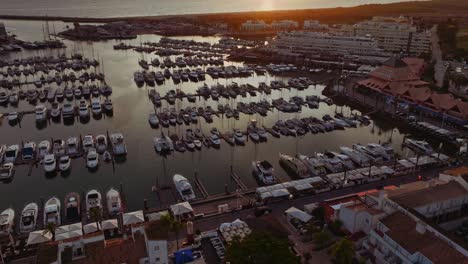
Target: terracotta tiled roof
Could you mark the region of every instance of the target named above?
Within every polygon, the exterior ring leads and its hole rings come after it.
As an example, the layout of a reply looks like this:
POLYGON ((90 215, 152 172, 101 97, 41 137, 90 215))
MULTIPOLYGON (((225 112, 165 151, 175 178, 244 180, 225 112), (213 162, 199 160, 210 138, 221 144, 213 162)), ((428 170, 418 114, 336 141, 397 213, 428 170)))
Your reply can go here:
POLYGON ((458 167, 447 170, 442 173, 446 174, 457 177, 465 175, 468 175, 468 166, 460 166, 462 167, 458 167))
POLYGON ((424 59, 411 57, 409 57, 401 59, 408 65, 412 72, 418 75, 422 73, 423 68, 425 67, 425 63, 424 59))
POLYGON ((468 118, 468 102, 460 101, 462 100, 457 100, 456 105, 459 111, 462 115, 464 118, 468 118))
POLYGON ((448 243, 427 230, 422 234, 416 231, 416 222, 410 217, 400 212, 396 212, 382 219, 381 221, 389 230, 385 234, 400 245, 403 248, 407 251, 412 254, 419 252, 430 260, 435 264, 444 264, 448 263, 453 264, 468 264, 468 259, 454 248, 450 247, 448 243))
POLYGON ((430 89, 426 87, 427 88, 411 88, 408 90, 409 96, 410 97, 412 101, 419 102, 424 102, 430 98, 432 93, 430 89))
POLYGON ((452 94, 441 94, 433 93, 431 96, 432 103, 433 103, 436 108, 443 110, 449 110, 456 106, 456 101, 452 94))
POLYGON ((378 78, 385 81, 413 81, 421 79, 413 73, 408 66, 399 68, 395 68, 385 65, 380 67, 379 67, 373 71, 369 74, 371 77, 378 78))

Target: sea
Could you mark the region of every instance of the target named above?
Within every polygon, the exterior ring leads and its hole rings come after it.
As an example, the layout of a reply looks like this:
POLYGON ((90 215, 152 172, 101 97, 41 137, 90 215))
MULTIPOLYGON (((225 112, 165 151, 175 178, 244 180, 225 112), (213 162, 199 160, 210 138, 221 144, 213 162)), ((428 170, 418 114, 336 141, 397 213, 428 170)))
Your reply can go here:
POLYGON ((7 0, 2 0, 0 6, 0 15, 46 16, 81 17, 92 17, 96 18, 107 17, 138 16, 170 15, 173 14, 188 14, 211 13, 248 11, 280 10, 319 8, 346 7, 368 4, 378 4, 398 2, 403 2, 400 0, 243 0, 231 1, 209 0, 37 0, 29 1, 7 0))
MULTIPOLYGON (((105 74, 107 82, 113 89, 114 116, 97 119, 92 118, 89 122, 76 122, 69 124, 50 122, 45 126, 37 126, 33 115, 26 115, 20 125, 10 125, 5 119, 0 124, 0 144, 10 145, 28 141, 39 142, 43 140, 66 139, 71 136, 95 135, 116 132, 124 133, 128 149, 127 161, 113 165, 102 161, 97 171, 88 171, 82 158, 73 160, 70 173, 47 175, 40 164, 32 168, 17 165, 15 175, 12 181, 0 183, 0 209, 11 207, 19 213, 27 203, 44 201, 53 196, 63 200, 67 193, 76 192, 83 194, 94 188, 104 193, 112 187, 124 190, 128 210, 142 209, 145 198, 151 207, 163 207, 174 201, 160 201, 152 190, 155 185, 171 185, 173 174, 181 174, 193 182, 195 173, 211 195, 223 193, 227 189, 234 192, 236 186, 229 176, 232 168, 250 188, 258 185, 252 174, 252 161, 267 160, 274 166, 276 175, 283 181, 292 180, 279 165, 279 153, 291 155, 302 154, 311 156, 318 152, 329 151, 339 151, 340 146, 351 146, 355 143, 388 142, 404 157, 411 154, 401 147, 404 137, 414 136, 387 120, 373 120, 369 126, 360 126, 342 131, 293 137, 270 138, 267 143, 255 144, 251 142, 241 147, 232 147, 224 142, 219 150, 205 148, 201 151, 177 153, 164 158, 154 152, 153 138, 162 132, 183 135, 187 128, 200 128, 207 135, 212 127, 217 127, 221 132, 231 131, 235 128, 246 129, 248 122, 254 119, 261 125, 271 127, 277 120, 315 116, 319 118, 326 114, 342 113, 347 116, 362 113, 347 106, 320 104, 319 110, 304 107, 300 113, 269 112, 267 117, 241 115, 239 120, 216 117, 211 125, 202 120, 196 125, 154 129, 149 126, 148 115, 156 110, 147 95, 150 87, 137 87, 133 80, 133 73, 139 69, 138 60, 142 58, 150 61, 158 55, 152 54, 143 55, 132 50, 120 51, 112 49, 120 41, 89 42, 64 40, 67 49, 56 50, 25 51, 4 56, 0 60, 10 60, 34 56, 55 56, 63 54, 81 53, 88 58, 95 58, 102 62, 99 70, 105 74)), ((173 106, 163 103, 162 108, 175 108, 179 110, 188 106, 217 108, 218 102, 234 106, 241 101, 245 103, 282 98, 289 100, 292 96, 321 95, 325 85, 312 85, 303 91, 283 89, 268 96, 262 95, 216 101, 199 99, 196 104, 180 101, 173 106)), ((45 22, 35 21, 1 20, 10 32, 20 39, 31 41, 42 40, 45 22)), ((257 87, 259 82, 269 83, 273 80, 282 80, 287 83, 288 77, 267 75, 255 75, 248 78, 212 79, 207 75, 206 84, 210 86, 218 82, 225 85, 232 82, 251 84, 257 87)), ((188 93, 196 91, 203 83, 186 82, 177 85, 168 80, 165 84, 156 88, 163 95, 169 90, 180 89, 188 93)), ((34 110, 34 106, 23 101, 17 107, 0 105, 0 112, 34 110)), ((126 44, 138 45, 147 41, 156 42, 162 37, 157 35, 145 35, 133 40, 125 40, 126 44)), ((187 36, 182 38, 216 43, 220 37, 187 36)), ((61 22, 49 22, 49 26, 58 32, 71 25, 61 22)), ((225 65, 242 65, 242 63, 227 61, 225 65)), ((84 2, 85 9, 91 7, 91 2, 84 2)), ((53 1, 39 0, 51 6, 53 1)), ((48 103, 44 103, 47 108, 52 106, 48 103)))

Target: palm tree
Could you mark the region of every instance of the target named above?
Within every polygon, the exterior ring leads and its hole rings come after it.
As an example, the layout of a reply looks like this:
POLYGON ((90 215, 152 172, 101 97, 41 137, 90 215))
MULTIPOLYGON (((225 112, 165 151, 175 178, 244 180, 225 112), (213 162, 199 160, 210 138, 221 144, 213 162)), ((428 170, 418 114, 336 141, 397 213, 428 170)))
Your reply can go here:
POLYGON ((47 234, 48 233, 52 234, 52 241, 56 240, 55 239, 55 234, 56 224, 52 222, 49 222, 45 227, 44 232, 43 230, 43 235, 47 234))
POLYGON ((345 238, 342 239, 336 243, 332 250, 332 256, 334 257, 335 261, 336 264, 350 264, 352 263, 355 252, 354 251, 354 244, 349 240, 345 238))
POLYGON ((102 213, 99 207, 94 207, 89 210, 89 215, 90 219, 94 221, 96 224, 98 230, 100 230, 100 224, 99 224, 102 219, 102 213))
POLYGON ((314 242, 317 246, 318 249, 322 249, 329 245, 332 240, 332 237, 328 231, 324 230, 314 234, 314 242))
POLYGON ((179 233, 182 229, 184 226, 184 224, 177 219, 171 214, 166 214, 161 217, 161 221, 163 224, 169 231, 173 232, 176 238, 176 241, 177 249, 179 249, 179 243, 178 239, 179 233))

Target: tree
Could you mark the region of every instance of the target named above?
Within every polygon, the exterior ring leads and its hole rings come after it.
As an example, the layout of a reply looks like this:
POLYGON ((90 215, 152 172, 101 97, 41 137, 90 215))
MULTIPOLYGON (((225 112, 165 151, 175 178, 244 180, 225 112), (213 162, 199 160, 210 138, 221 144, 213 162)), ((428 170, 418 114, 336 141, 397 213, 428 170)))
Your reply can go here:
POLYGON ((52 235, 52 241, 56 240, 55 239, 55 234, 56 224, 52 222, 49 222, 45 227, 44 232, 43 230, 43 235, 48 234, 46 233, 51 233, 52 235))
POLYGON ((337 264, 350 264, 352 263, 355 252, 354 251, 354 244, 349 240, 345 238, 342 239, 336 243, 332 250, 332 255, 334 258, 334 262, 337 264))
POLYGON ((300 263, 300 257, 294 255, 290 249, 290 243, 287 237, 279 237, 267 232, 261 232, 255 231, 253 232, 242 240, 235 238, 230 245, 228 245, 226 253, 226 262, 230 262, 232 264, 287 264, 296 264, 300 263))
POLYGON ((328 231, 324 230, 321 231, 314 234, 314 242, 316 245, 318 249, 322 249, 326 247, 330 244, 332 240, 332 236, 331 235, 328 231))
POLYGON ((176 245, 178 250, 179 248, 179 243, 178 239, 180 231, 181 231, 184 226, 183 222, 182 224, 177 218, 176 220, 172 214, 166 214, 161 217, 161 220, 163 224, 167 229, 168 230, 174 233, 176 240, 176 245))
POLYGON ((312 215, 313 215, 315 219, 323 223, 325 220, 325 208, 323 206, 319 206, 312 211, 312 215))
POLYGON ((89 215, 90 219, 94 221, 96 224, 98 230, 100 230, 100 223, 102 220, 102 213, 100 208, 98 207, 94 207, 89 210, 89 215))

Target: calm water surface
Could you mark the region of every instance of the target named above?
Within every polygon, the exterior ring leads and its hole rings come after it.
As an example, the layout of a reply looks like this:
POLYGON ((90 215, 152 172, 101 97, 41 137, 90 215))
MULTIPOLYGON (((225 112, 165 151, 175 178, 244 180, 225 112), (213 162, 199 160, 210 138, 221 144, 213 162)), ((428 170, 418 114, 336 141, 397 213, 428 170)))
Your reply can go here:
MULTIPOLYGON (((97 56, 103 61, 107 81, 113 88, 114 116, 97 120, 91 119, 86 125, 76 121, 73 125, 50 123, 44 128, 38 129, 35 124, 34 115, 27 115, 23 120, 21 126, 11 126, 5 121, 0 126, 0 144, 16 144, 22 141, 31 141, 39 142, 46 139, 93 134, 103 134, 107 131, 112 132, 122 132, 125 136, 128 149, 128 157, 125 163, 114 165, 101 163, 99 169, 92 173, 87 170, 83 159, 74 159, 70 175, 46 176, 41 166, 33 169, 31 177, 27 175, 28 166, 19 166, 12 182, 7 184, 0 184, 0 208, 12 206, 19 211, 28 202, 56 195, 62 199, 68 193, 73 191, 82 192, 95 188, 105 192, 111 187, 122 185, 126 194, 130 210, 141 208, 146 197, 152 206, 159 205, 150 189, 157 182, 171 184, 173 174, 178 173, 192 179, 195 171, 211 194, 222 193, 226 183, 231 191, 235 188, 229 177, 230 166, 238 173, 248 186, 257 186, 251 174, 251 161, 256 160, 269 160, 275 167, 277 175, 284 180, 290 179, 278 164, 278 152, 293 155, 297 153, 310 155, 326 150, 338 150, 340 146, 351 146, 354 142, 366 143, 392 140, 392 145, 399 151, 404 134, 397 129, 388 125, 385 121, 374 122, 369 126, 315 135, 309 134, 301 138, 283 137, 279 139, 270 138, 268 143, 258 144, 249 143, 242 147, 231 147, 223 142, 220 150, 206 149, 196 152, 176 153, 164 159, 155 153, 152 144, 152 138, 160 134, 161 129, 151 129, 147 121, 148 114, 154 110, 147 96, 147 88, 137 88, 133 81, 133 72, 139 69, 138 60, 142 55, 133 51, 114 51, 112 46, 117 43, 113 41, 96 43, 66 41, 68 55, 74 51, 80 51, 87 57, 97 56)), ((261 125, 270 126, 277 120, 296 117, 315 116, 321 118, 325 113, 333 114, 337 109, 346 115, 357 112, 346 107, 328 106, 322 103, 319 109, 312 110, 304 106, 302 113, 292 114, 273 112, 266 117, 241 115, 240 120, 215 118, 214 123, 207 125, 203 120, 191 128, 199 127, 207 133, 214 125, 222 131, 229 131, 235 128, 245 129, 248 121, 254 117, 261 125)), ((42 38, 42 26, 41 22, 5 21, 10 29, 21 38, 33 40, 42 38)), ((318 84, 303 91, 290 90, 274 91, 269 98, 260 96, 237 99, 246 102, 258 101, 263 98, 270 99, 283 97, 287 99, 295 95, 305 96, 313 94, 320 95, 324 87, 318 84)), ((193 91, 202 84, 189 82, 176 86, 170 80, 166 84, 157 88, 162 95, 171 89, 180 88, 186 92, 193 91)), ((261 81, 269 82, 276 77, 264 76, 255 76, 250 78, 232 79, 238 83, 250 83, 256 86, 261 81)), ((178 109, 190 106, 217 106, 218 102, 202 100, 194 104, 177 101, 175 107, 178 109)), ((57 54, 57 51, 26 52, 10 56, 8 59, 21 56, 57 54)), ((34 109, 29 103, 23 102, 16 108, 0 108, 1 112, 34 109)), ((141 41, 157 41, 161 37, 153 35, 147 35, 129 42, 137 45, 141 41)), ((182 126, 164 129, 165 133, 183 133, 187 127, 182 126)), ((220 103, 236 105, 237 100, 222 99, 220 103)), ((188 37, 194 39, 215 42, 217 38, 188 37)), ((207 76, 207 85, 217 83, 207 76)), ((55 23, 57 30, 65 26, 61 23, 55 23)), ((147 55, 146 59, 151 60, 155 55, 147 55)), ((225 84, 229 82, 220 78, 219 82, 225 84)), ((163 107, 168 107, 163 101, 163 107)))
POLYGON ((19 0, 2 0, 0 7, 0 14, 5 15, 41 15, 58 16, 81 17, 110 17, 133 16, 146 16, 157 15, 211 13, 249 11, 272 10, 303 9, 310 8, 347 7, 365 4, 382 3, 402 2, 402 0, 295 0, 245 0, 231 1, 209 0, 136 0, 131 1, 127 0, 37 0, 31 1, 19 0))

